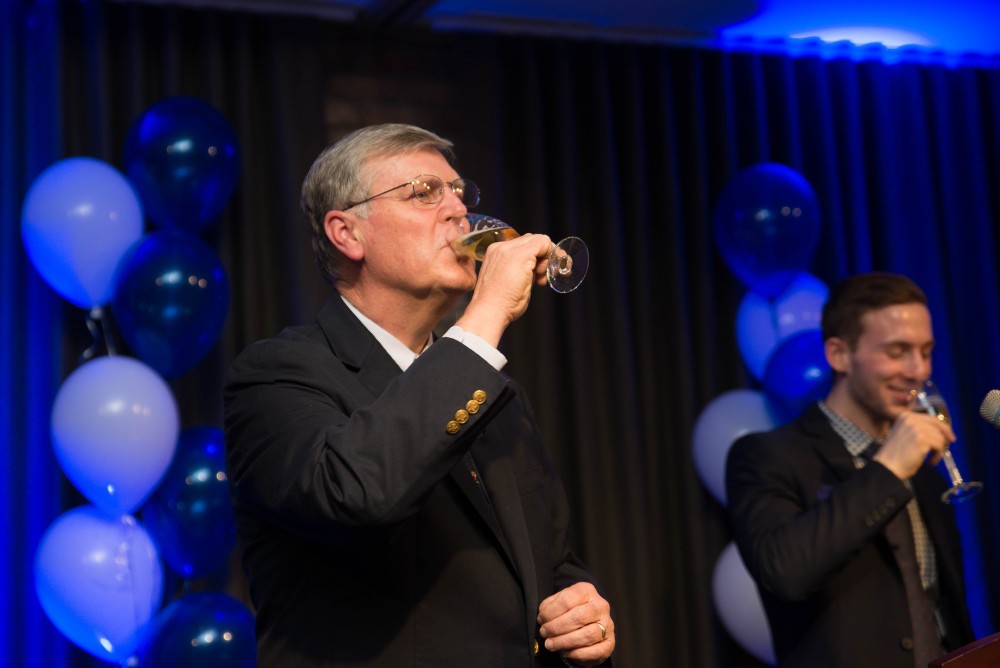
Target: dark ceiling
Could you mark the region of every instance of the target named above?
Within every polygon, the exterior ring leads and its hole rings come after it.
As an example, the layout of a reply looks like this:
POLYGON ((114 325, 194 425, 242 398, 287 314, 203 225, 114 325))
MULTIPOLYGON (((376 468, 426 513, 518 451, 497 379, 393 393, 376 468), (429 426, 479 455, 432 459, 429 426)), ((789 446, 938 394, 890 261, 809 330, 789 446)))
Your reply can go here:
POLYGON ((767 42, 795 37, 820 37, 831 41, 849 40, 856 43, 880 42, 890 47, 911 44, 936 52, 1000 55, 1000 0, 763 0, 118 0, 177 4, 315 16, 377 28, 423 25, 439 30, 468 30, 636 41, 722 43, 733 40, 767 42))

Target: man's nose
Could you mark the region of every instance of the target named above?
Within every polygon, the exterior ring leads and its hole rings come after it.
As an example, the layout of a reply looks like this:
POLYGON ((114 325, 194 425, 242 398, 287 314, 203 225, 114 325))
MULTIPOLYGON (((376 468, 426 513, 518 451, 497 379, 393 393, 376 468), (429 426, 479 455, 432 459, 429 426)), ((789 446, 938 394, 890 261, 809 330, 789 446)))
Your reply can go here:
POLYGON ((930 358, 919 351, 915 351, 907 356, 906 365, 906 373, 913 378, 923 381, 930 377, 931 373, 931 362, 930 358))
POLYGON ((459 196, 450 187, 445 187, 444 192, 444 196, 441 205, 449 220, 455 222, 463 227, 463 231, 467 232, 469 228, 469 224, 465 216, 468 214, 468 208, 459 196))

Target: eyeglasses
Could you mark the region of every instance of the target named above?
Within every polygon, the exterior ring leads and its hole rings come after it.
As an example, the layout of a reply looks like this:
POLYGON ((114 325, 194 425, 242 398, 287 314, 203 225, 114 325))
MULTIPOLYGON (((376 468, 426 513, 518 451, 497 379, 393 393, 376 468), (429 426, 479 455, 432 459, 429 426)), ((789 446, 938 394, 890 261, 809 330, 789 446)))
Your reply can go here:
POLYGON ((479 203, 480 191, 478 187, 473 181, 465 179, 458 179, 452 182, 446 182, 434 175, 423 174, 416 177, 412 180, 389 189, 360 201, 352 203, 345 207, 345 211, 407 186, 411 186, 414 198, 421 203, 430 205, 439 203, 443 199, 445 186, 449 186, 456 196, 468 207, 474 207, 479 203))

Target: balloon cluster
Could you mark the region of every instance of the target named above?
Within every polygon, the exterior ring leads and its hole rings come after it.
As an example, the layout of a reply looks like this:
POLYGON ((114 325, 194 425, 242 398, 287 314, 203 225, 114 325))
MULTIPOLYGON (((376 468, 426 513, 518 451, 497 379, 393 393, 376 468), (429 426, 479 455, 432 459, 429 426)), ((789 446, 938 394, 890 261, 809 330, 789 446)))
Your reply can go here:
POLYGON ((65 475, 90 503, 65 512, 50 525, 36 549, 35 584, 40 603, 53 624, 77 646, 106 661, 154 666, 254 666, 254 633, 251 612, 241 603, 222 594, 185 595, 162 610, 165 574, 161 559, 185 581, 210 575, 226 561, 236 542, 221 429, 207 426, 181 429, 178 407, 166 381, 192 368, 217 341, 228 311, 228 282, 218 255, 195 234, 220 214, 235 187, 239 162, 235 135, 226 120, 210 105, 193 97, 163 99, 142 114, 130 130, 125 149, 126 176, 107 163, 79 156, 53 163, 32 182, 22 206, 22 242, 37 271, 58 294, 89 311, 90 325, 110 303, 120 332, 135 356, 118 356, 107 342, 109 355, 86 360, 62 382, 51 411, 51 442, 65 475), (144 213, 161 229, 144 234, 144 213))
MULTIPOLYGON (((715 241, 727 265, 748 289, 736 314, 737 341, 744 364, 762 389, 740 389, 726 392, 712 400, 697 418, 692 440, 694 463, 701 480, 719 502, 725 505, 725 462, 731 444, 747 433, 769 430, 797 416, 804 408, 827 394, 832 378, 826 361, 820 328, 822 308, 829 290, 821 280, 806 272, 819 239, 818 203, 810 185, 798 172, 781 164, 763 163, 738 172, 725 188, 717 204, 713 220, 715 241)), ((760 596, 733 542, 718 559, 713 576, 713 601, 729 634, 746 650, 765 663, 774 664, 775 658, 769 629, 760 596)))

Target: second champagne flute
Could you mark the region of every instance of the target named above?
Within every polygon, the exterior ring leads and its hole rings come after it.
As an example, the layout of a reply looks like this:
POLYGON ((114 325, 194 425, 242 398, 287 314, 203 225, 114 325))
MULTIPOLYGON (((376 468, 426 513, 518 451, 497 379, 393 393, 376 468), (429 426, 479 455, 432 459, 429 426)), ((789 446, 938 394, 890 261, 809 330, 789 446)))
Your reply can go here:
MULTIPOLYGON (((978 494, 983 489, 983 483, 976 481, 965 481, 960 473, 951 453, 950 449, 946 449, 942 457, 952 485, 941 497, 945 503, 951 503, 964 501, 978 494)), ((950 416, 946 402, 934 383, 928 378, 920 388, 913 390, 914 402, 913 410, 917 412, 926 413, 950 424, 950 416)))

